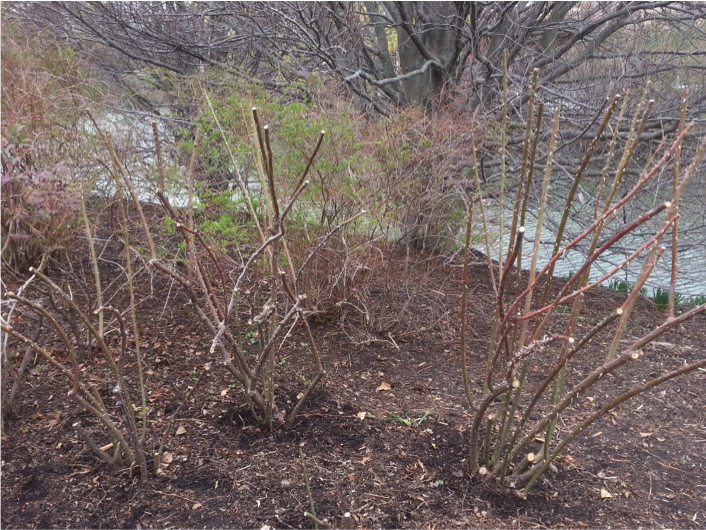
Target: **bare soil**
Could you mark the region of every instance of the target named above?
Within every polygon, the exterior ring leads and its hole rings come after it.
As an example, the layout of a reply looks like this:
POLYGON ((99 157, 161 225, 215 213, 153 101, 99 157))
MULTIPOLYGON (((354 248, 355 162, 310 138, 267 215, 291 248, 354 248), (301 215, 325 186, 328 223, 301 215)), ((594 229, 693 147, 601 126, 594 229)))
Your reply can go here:
MULTIPOLYGON (((138 469, 115 471, 94 458, 71 425, 80 420, 101 441, 95 421, 65 398, 69 386, 63 376, 38 364, 24 383, 21 413, 6 419, 2 436, 2 528, 263 528, 313 528, 313 522, 303 515, 309 508, 299 451, 304 453, 317 515, 339 527, 344 513, 351 512, 356 527, 373 528, 675 528, 704 528, 706 516, 706 373, 698 371, 629 401, 591 427, 560 459, 557 472, 546 474, 525 501, 507 489, 484 482, 468 473, 470 414, 463 392, 458 352, 460 267, 426 256, 425 280, 413 293, 371 289, 370 306, 380 314, 397 315, 402 321, 395 334, 360 334, 375 340, 353 342, 365 324, 334 319, 313 324, 327 374, 293 427, 278 426, 270 432, 255 425, 233 379, 216 361, 180 411, 167 445, 172 462, 140 483, 138 469), (414 299, 400 312, 409 295, 414 299)), ((209 360, 210 338, 183 297, 164 278, 141 275, 140 319, 144 365, 149 391, 149 450, 154 450, 170 418, 209 360)), ((645 348, 645 356, 576 401, 558 428, 560 436, 571 422, 584 417, 616 392, 699 357, 706 345, 706 315, 702 314, 645 348)), ((486 266, 480 259, 472 268, 471 296, 468 310, 472 385, 478 391, 490 330, 493 298, 486 266)), ((288 410, 313 373, 304 330, 297 326, 281 345, 277 395, 278 406, 288 410)), ((588 294, 581 329, 586 329, 620 304, 622 295, 605 288, 588 294)), ((625 339, 639 336, 663 322, 666 315, 645 298, 639 302, 625 339)), ((569 366, 569 381, 576 381, 602 361, 610 336, 605 335, 569 366)), ((556 352, 549 348, 537 358, 532 372, 535 376, 556 352)))

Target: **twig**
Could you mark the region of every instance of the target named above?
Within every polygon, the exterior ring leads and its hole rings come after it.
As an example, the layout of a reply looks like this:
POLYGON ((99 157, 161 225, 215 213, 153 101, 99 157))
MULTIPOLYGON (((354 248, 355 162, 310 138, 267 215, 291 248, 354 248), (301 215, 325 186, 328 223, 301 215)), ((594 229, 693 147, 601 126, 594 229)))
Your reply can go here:
POLYGON ((305 515, 309 516, 314 520, 315 528, 318 530, 320 522, 316 517, 316 514, 313 496, 311 492, 310 484, 303 451, 300 447, 299 452, 302 466, 303 470, 304 479, 305 483, 310 506, 311 513, 305 512, 305 515))

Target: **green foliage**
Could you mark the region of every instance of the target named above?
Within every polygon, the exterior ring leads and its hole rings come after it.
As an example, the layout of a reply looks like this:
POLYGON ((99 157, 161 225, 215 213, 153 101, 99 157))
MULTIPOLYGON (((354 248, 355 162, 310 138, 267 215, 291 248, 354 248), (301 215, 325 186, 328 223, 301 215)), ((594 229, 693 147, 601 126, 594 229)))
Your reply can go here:
MULTIPOLYGON (((700 305, 706 304, 706 296, 703 295, 699 296, 687 296, 679 292, 675 292, 674 302, 675 306, 682 305, 686 305, 692 307, 696 307, 700 305)), ((653 296, 655 307, 661 310, 668 310, 669 293, 668 289, 657 288, 653 290, 653 296)))
MULTIPOLYGON (((609 283, 608 288, 620 292, 626 295, 630 294, 634 288, 634 283, 612 279, 609 283)), ((641 295, 646 296, 647 294, 647 289, 643 287, 639 291, 641 295)))
MULTIPOLYGON (((654 303, 656 308, 662 310, 668 310, 669 293, 669 289, 658 288, 653 290, 653 295, 654 303)), ((682 303, 683 296, 681 293, 675 292, 674 302, 676 306, 682 303)))
POLYGON ((414 418, 407 414, 403 416, 397 414, 393 414, 383 419, 391 421, 395 421, 403 424, 408 427, 412 427, 421 425, 429 416, 433 411, 433 409, 426 412, 421 416, 414 418))
POLYGON ((701 295, 703 296, 683 297, 682 303, 683 303, 692 307, 696 307, 701 305, 706 304, 706 295, 701 295))

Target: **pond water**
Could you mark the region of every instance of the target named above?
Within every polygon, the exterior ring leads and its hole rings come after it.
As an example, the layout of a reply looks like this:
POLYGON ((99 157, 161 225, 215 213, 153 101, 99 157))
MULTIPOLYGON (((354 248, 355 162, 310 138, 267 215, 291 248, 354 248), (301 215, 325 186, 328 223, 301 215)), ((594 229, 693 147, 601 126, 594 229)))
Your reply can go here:
MULTIPOLYGON (((678 270, 676 291, 687 298, 706 296, 706 244, 703 227, 703 209, 697 209, 681 219, 680 229, 688 233, 688 237, 680 237, 680 245, 678 253, 678 270), (693 227, 702 226, 699 234, 693 227)), ((597 280, 620 263, 653 234, 664 216, 659 216, 635 232, 627 235, 595 261, 591 270, 591 281, 597 280)), ((655 289, 669 289, 671 273, 671 230, 662 238, 662 245, 666 250, 645 285, 648 296, 653 297, 655 289)), ((540 238, 538 261, 538 268, 543 267, 551 258, 557 229, 562 213, 558 208, 547 211, 540 238)), ((590 236, 569 252, 555 265, 554 276, 569 277, 585 262, 591 238, 590 236)), ((522 262, 524 269, 529 266, 536 233, 537 219, 535 214, 528 212, 525 225, 522 262)), ((569 219, 565 232, 573 237, 581 232, 591 223, 593 208, 578 208, 569 219)), ((646 253, 642 254, 615 275, 613 279, 621 282, 634 283, 644 263, 646 253)), ((490 225, 497 226, 499 219, 497 202, 487 201, 486 205, 490 225)), ((505 209, 504 216, 503 250, 507 248, 512 211, 505 209)), ((499 239, 497 238, 491 247, 494 257, 498 254, 499 239)), ((599 245, 614 233, 614 229, 605 231, 599 245)), ((638 212, 633 212, 625 218, 628 223, 637 218, 638 212)), ((484 244, 475 246, 479 250, 485 252, 484 244)), ((603 285, 608 285, 611 280, 606 280, 603 285)), ((571 241, 565 236, 564 242, 571 241)))
MULTIPOLYGON (((691 190, 683 200, 685 207, 681 209, 679 261, 677 292, 687 297, 706 296, 706 194, 706 174, 699 177, 701 184, 692 183, 691 190)), ((116 116, 109 115, 107 120, 111 134, 119 135, 129 131, 129 136, 147 155, 133 169, 132 175, 140 201, 155 203, 154 162, 152 155, 152 125, 130 121, 127 128, 116 116), (141 179, 140 174, 154 176, 141 179)), ((550 258, 568 187, 565 181, 551 184, 556 187, 550 193, 545 221, 540 238, 538 266, 542 267, 550 258)), ((652 233, 663 217, 659 216, 652 222, 641 227, 640 231, 628 235, 598 259, 592 267, 591 280, 597 279, 623 260, 652 233)), ((582 182, 566 231, 565 241, 579 233, 589 224, 593 214, 593 202, 596 192, 596 182, 582 182)), ((671 176, 665 174, 656 179, 654 186, 636 201, 634 209, 625 213, 624 223, 630 222, 643 212, 652 208, 661 201, 668 200, 671 176)), ((646 284, 647 294, 651 297, 655 289, 668 289, 670 281, 670 257, 671 233, 665 236, 662 243, 667 249, 646 284)), ((566 278, 581 266, 585 258, 590 237, 580 245, 567 253, 556 265, 554 275, 566 278)), ((167 182, 167 194, 175 207, 186 207, 188 195, 184 180, 187 172, 186 168, 179 168, 176 179, 167 182)), ((522 263, 529 266, 536 229, 536 214, 527 213, 522 263)), ((614 279, 634 284, 644 260, 643 255, 615 275, 614 279)), ((485 200, 485 206, 490 227, 497 227, 499 219, 497 201, 485 200)), ((247 175, 248 185, 255 194, 260 190, 257 175, 247 175)), ((512 214, 506 203, 504 235, 506 239, 512 214)), ((108 178, 103 181, 103 190, 114 194, 114 183, 108 178)), ((492 248, 492 254, 497 257, 499 242, 496 236, 492 248)), ((233 189, 233 200, 241 198, 239 190, 233 189)), ((484 253, 485 247, 481 242, 475 247, 484 253)), ((194 204, 198 204, 198 197, 194 197, 194 204)))

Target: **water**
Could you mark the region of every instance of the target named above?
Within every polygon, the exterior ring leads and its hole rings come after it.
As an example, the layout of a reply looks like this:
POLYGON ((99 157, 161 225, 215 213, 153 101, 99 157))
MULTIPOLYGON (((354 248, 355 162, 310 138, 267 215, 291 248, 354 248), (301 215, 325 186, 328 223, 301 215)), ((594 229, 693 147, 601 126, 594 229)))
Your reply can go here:
MULTIPOLYGON (((682 246, 678 253, 678 270, 676 291, 688 298, 706 295, 706 244, 695 243, 682 246)), ((590 281, 596 281, 623 261, 651 235, 655 232, 645 229, 639 232, 628 234, 615 245, 605 252, 592 264, 590 281)), ((648 296, 652 297, 656 289, 669 289, 671 274, 671 230, 662 238, 662 245, 666 250, 645 285, 648 296)), ((546 212, 547 217, 541 231, 537 265, 539 270, 551 260, 556 234, 555 230, 561 218, 561 212, 555 211, 546 212)), ((585 261, 592 236, 588 236, 576 247, 570 250, 555 264, 554 275, 558 277, 568 277, 577 271, 585 261)), ((536 234, 537 218, 528 212, 525 224, 525 236, 523 245, 522 260, 523 268, 529 267, 536 234)), ((647 252, 643 253, 613 276, 613 280, 623 281, 631 284, 635 282, 644 262, 647 252)), ((583 231, 592 216, 591 210, 591 217, 586 213, 579 221, 569 219, 565 233, 576 235, 583 231)), ((486 201, 486 209, 489 213, 489 224, 497 226, 499 218, 497 202, 486 201)), ((503 249, 506 250, 513 210, 506 209, 504 216, 506 226, 503 236, 503 249)), ((497 257, 499 242, 498 237, 491 246, 492 255, 497 257)), ((604 235, 599 242, 599 246, 614 232, 605 230, 604 235)), ((649 227, 656 227, 664 216, 659 216, 649 227)), ((476 245, 477 250, 485 252, 484 244, 476 245)), ((603 282, 606 286, 610 283, 610 279, 603 282)), ((570 240, 565 236, 564 243, 570 240)), ((632 221, 635 217, 626 219, 632 221)))

